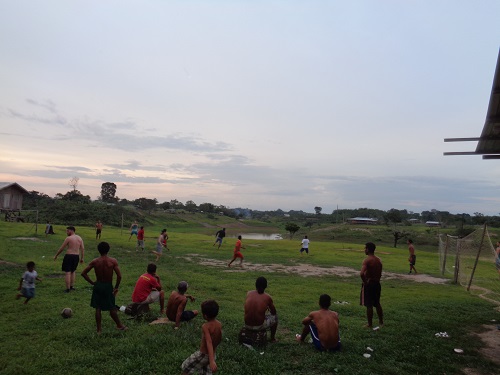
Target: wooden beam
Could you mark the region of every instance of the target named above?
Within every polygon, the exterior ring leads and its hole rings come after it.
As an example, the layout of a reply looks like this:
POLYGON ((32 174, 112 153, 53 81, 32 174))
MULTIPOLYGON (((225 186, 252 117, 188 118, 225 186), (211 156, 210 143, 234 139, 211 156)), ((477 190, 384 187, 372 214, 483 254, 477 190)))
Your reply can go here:
POLYGON ((446 138, 445 137, 444 142, 456 142, 473 141, 478 141, 482 139, 479 137, 470 137, 468 138, 446 138))
POLYGON ((446 156, 463 155, 481 155, 475 152, 443 152, 443 155, 446 156))

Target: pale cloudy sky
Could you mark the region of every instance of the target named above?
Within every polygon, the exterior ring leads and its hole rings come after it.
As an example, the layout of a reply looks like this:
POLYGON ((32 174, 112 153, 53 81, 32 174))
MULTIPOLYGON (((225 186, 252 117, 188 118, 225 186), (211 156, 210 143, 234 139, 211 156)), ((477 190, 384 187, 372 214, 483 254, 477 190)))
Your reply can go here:
POLYGON ((484 124, 500 42, 500 0, 266 1, 183 1, 0 0, 0 181, 17 182, 27 189, 53 195, 70 191, 69 179, 79 177, 78 189, 96 200, 103 182, 115 182, 119 198, 157 198, 160 203, 174 199, 256 209, 313 210, 318 205, 326 214, 337 208, 396 208, 419 212, 433 208, 454 213, 500 214, 500 162, 475 156, 442 156, 445 151, 474 151, 476 143, 444 143, 443 138, 479 136, 484 124))

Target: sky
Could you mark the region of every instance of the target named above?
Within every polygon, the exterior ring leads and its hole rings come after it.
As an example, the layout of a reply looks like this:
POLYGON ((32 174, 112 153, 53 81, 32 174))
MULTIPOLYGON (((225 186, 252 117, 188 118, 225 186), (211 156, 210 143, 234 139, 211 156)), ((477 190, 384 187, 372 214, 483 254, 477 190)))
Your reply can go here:
POLYGON ((266 210, 301 210, 312 213, 317 205, 326 213, 347 208, 406 209, 415 213, 434 209, 456 213, 500 214, 500 162, 475 156, 442 156, 445 151, 474 151, 477 143, 444 143, 444 138, 478 137, 484 125, 500 43, 500 0, 436 0, 271 1, 61 0, 27 1, 0 0, 0 180, 53 196, 72 190, 70 179, 78 177, 78 190, 96 200, 100 194, 102 182, 114 182, 120 199, 155 198, 160 202, 173 200, 266 210))

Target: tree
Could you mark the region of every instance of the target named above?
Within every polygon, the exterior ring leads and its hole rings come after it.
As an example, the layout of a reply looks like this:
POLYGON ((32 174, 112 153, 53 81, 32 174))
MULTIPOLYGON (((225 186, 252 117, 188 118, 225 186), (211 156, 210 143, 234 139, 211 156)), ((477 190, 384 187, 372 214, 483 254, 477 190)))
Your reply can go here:
POLYGON ((402 222, 402 216, 401 211, 393 208, 386 213, 385 217, 387 221, 394 223, 398 223, 402 222))
POLYGON ((134 204, 139 208, 148 211, 148 213, 151 213, 156 207, 157 203, 158 203, 156 198, 152 199, 144 198, 145 197, 134 200, 134 204))
POLYGON ((174 199, 170 201, 170 208, 176 209, 180 209, 184 208, 184 207, 183 203, 177 200, 178 199, 174 199))
POLYGON ((404 232, 395 231, 393 232, 394 240, 394 248, 398 247, 397 246, 397 243, 399 239, 406 237, 408 234, 404 232))
POLYGON ((191 200, 187 200, 185 204, 185 209, 190 212, 195 212, 197 208, 197 206, 195 202, 191 200))
POLYGON ((71 178, 68 183, 70 184, 68 185, 74 189, 72 190, 76 192, 79 181, 79 178, 75 176, 71 178))
POLYGON ((159 203, 159 207, 164 210, 167 210, 171 208, 171 206, 170 202, 164 202, 160 204, 159 203))
POLYGON ((100 199, 104 202, 112 203, 116 202, 117 199, 115 197, 117 187, 115 183, 110 182, 106 182, 101 185, 101 192, 100 199))
POLYGON ((91 203, 91 199, 89 195, 84 196, 79 190, 72 190, 74 191, 69 191, 65 194, 63 195, 59 193, 57 195, 61 200, 66 201, 77 202, 86 204, 91 203))
POLYGON ((215 212, 214 211, 215 206, 213 204, 209 203, 203 203, 199 205, 199 209, 204 212, 211 213, 215 212))
POLYGON ((316 215, 320 215, 322 210, 322 207, 317 206, 315 207, 314 208, 316 215))
POLYGON ((301 227, 294 223, 287 223, 285 227, 285 230, 290 233, 290 239, 292 239, 294 234, 300 229, 300 228, 301 227))

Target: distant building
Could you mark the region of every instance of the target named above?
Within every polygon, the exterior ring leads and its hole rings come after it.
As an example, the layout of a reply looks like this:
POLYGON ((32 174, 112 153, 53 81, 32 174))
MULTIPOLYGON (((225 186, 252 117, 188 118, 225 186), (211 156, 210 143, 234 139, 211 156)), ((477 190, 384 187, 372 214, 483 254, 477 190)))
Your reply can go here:
POLYGON ((348 218, 347 221, 350 224, 369 224, 373 225, 378 223, 378 219, 367 218, 363 217, 357 217, 353 218, 348 218))
POLYGON ((415 218, 412 218, 408 220, 410 223, 415 224, 420 223, 420 220, 415 218))
POLYGON ((440 227, 441 225, 441 223, 437 221, 426 221, 425 225, 429 227, 440 227))
POLYGON ((23 196, 24 194, 28 194, 29 192, 17 183, 0 182, 0 209, 5 210, 22 210, 23 196))

